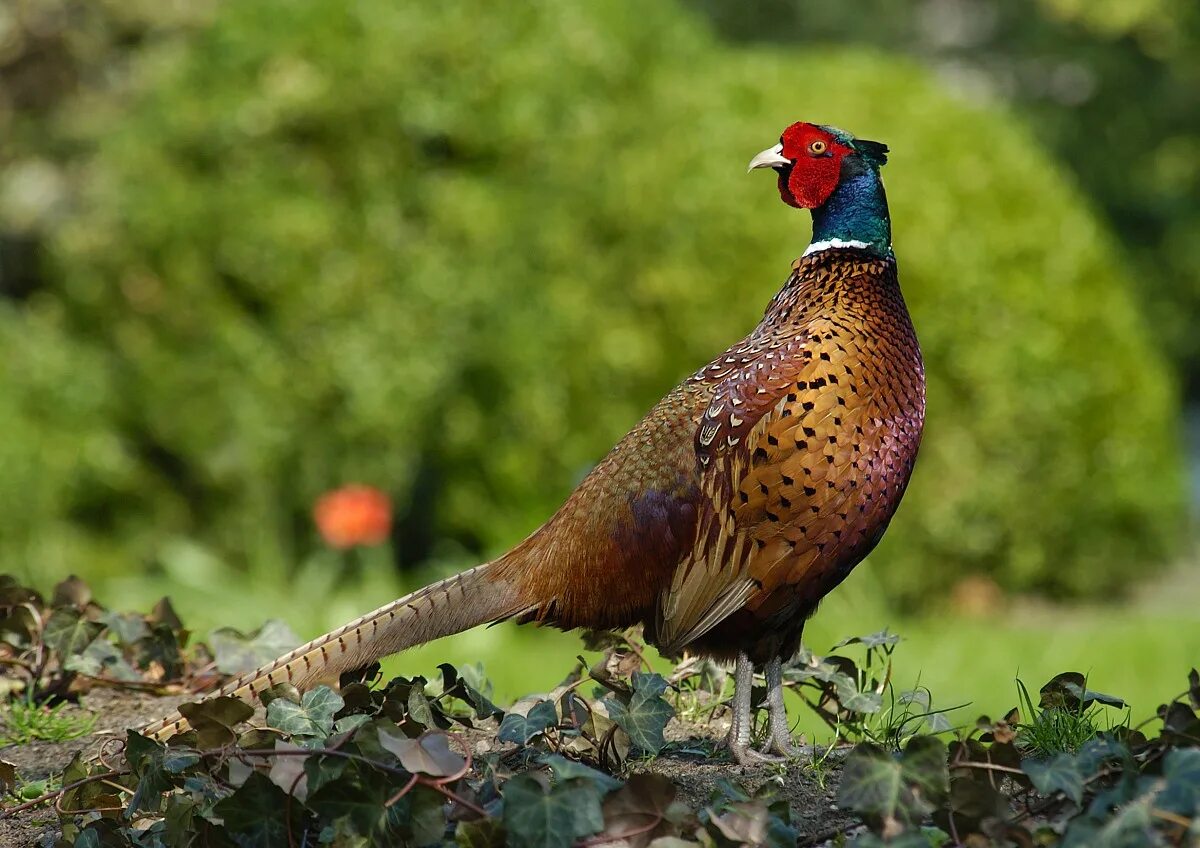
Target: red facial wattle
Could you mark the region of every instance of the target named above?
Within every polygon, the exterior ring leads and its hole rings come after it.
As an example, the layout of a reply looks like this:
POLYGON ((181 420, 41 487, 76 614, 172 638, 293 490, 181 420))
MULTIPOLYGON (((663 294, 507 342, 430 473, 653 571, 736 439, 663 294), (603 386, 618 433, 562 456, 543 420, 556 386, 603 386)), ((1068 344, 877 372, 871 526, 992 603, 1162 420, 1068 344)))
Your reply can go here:
POLYGON ((798 208, 816 208, 823 205, 838 185, 843 157, 854 151, 827 131, 813 124, 797 122, 786 129, 781 138, 781 154, 793 163, 791 167, 780 170, 779 179, 780 194, 785 203, 798 208), (814 152, 814 142, 818 143, 819 152, 814 152))

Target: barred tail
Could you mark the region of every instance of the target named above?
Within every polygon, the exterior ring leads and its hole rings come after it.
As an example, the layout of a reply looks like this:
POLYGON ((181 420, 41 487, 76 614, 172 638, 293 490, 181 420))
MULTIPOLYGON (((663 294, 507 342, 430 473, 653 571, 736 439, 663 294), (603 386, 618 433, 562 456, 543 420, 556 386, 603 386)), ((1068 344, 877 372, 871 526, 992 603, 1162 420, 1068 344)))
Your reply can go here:
MULTIPOLYGON (((249 700, 271 686, 287 681, 303 691, 319 679, 333 678, 345 672, 364 667, 381 658, 424 643, 513 615, 522 609, 516 589, 509 583, 488 575, 493 563, 487 563, 435 583, 392 602, 302 646, 258 669, 239 676, 206 697, 234 696, 249 700)), ((142 728, 141 734, 163 741, 187 728, 186 720, 177 713, 142 728)))

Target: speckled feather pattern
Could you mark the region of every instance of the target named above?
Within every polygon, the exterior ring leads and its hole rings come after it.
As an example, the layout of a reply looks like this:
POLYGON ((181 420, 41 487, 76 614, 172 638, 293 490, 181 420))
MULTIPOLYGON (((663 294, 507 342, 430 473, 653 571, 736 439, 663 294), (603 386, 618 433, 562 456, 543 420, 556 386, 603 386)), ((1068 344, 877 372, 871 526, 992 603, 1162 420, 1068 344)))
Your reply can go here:
MULTIPOLYGON (((819 602, 875 546, 899 504, 915 462, 924 418, 924 373, 916 338, 898 287, 894 260, 860 249, 837 247, 803 256, 753 332, 674 389, 600 462, 545 525, 502 557, 402 597, 230 682, 213 694, 250 698, 285 680, 303 689, 417 644, 507 617, 561 627, 612 628, 644 623, 648 637, 670 653, 686 649, 725 658, 744 650, 757 663, 795 652, 805 620, 819 602)), ((143 728, 144 734, 163 740, 187 727, 178 713, 143 728)))
POLYGON ((878 541, 899 504, 914 465, 924 419, 924 373, 917 340, 898 286, 895 261, 855 249, 831 249, 803 257, 755 330, 670 393, 600 462, 547 525, 495 564, 494 578, 512 584, 529 603, 517 617, 565 627, 612 627, 645 621, 652 640, 669 651, 690 649, 725 657, 744 649, 759 660, 795 651, 805 619, 878 541))

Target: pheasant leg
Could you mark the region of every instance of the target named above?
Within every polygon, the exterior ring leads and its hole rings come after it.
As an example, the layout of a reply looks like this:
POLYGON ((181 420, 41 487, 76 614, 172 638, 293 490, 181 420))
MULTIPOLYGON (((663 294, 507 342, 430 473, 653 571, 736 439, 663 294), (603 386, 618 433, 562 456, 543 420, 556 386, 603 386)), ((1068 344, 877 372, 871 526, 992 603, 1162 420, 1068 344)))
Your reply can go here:
POLYGON ((782 664, 780 658, 774 657, 765 665, 765 674, 767 689, 768 719, 768 739, 765 750, 786 758, 796 757, 801 753, 792 743, 790 726, 784 701, 782 679, 782 664))
MULTIPOLYGON (((735 688, 732 707, 733 715, 727 742, 731 753, 735 761, 742 765, 749 765, 756 762, 782 762, 786 757, 776 756, 753 749, 750 745, 753 722, 752 697, 754 666, 749 657, 744 653, 739 653, 736 662, 734 674, 735 688)), ((785 732, 788 726, 785 714, 783 721, 785 732)))

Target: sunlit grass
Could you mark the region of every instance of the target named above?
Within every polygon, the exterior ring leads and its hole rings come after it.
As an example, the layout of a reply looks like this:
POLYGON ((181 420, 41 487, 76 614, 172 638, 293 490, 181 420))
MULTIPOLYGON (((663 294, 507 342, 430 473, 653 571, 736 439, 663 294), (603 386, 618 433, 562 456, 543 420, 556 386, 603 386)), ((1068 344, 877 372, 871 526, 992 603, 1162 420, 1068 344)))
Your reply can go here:
MULTIPOLYGON (((1017 675, 1034 689, 1059 672, 1070 670, 1085 673, 1092 687, 1127 699, 1136 722, 1184 689, 1187 670, 1200 661, 1200 626, 1193 610, 1200 607, 1200 583, 1194 569, 1174 573, 1135 600, 1121 605, 1070 607, 1018 605, 976 618, 948 612, 909 619, 890 614, 867 568, 859 570, 826 600, 805 631, 805 643, 820 655, 842 638, 888 628, 905 639, 894 654, 894 683, 899 691, 921 685, 931 690, 934 709, 970 702, 970 706, 948 716, 953 724, 969 724, 982 712, 997 718, 1018 704, 1017 675)), ((283 618, 303 639, 316 636, 402 594, 406 588, 390 574, 383 561, 364 561, 360 580, 343 580, 340 560, 333 556, 309 562, 292 578, 281 575, 243 577, 226 566, 197 556, 185 556, 161 578, 115 580, 95 587, 98 599, 118 609, 148 609, 159 596, 168 593, 183 619, 201 639, 213 628, 229 625, 246 631, 270 617, 283 618)), ((437 663, 481 663, 495 684, 495 699, 502 703, 555 686, 570 670, 583 647, 575 634, 504 623, 446 638, 386 660, 384 673, 435 676, 437 663)), ((827 740, 831 732, 796 701, 790 704, 796 727, 818 741, 827 740)), ((440 575, 428 572, 413 576, 409 589, 440 575)), ((650 654, 659 671, 670 664, 650 654)))
POLYGON ((22 698, 18 698, 11 701, 0 713, 0 746, 24 744, 34 740, 43 740, 53 742, 62 742, 88 735, 92 732, 98 717, 94 714, 73 712, 65 702, 54 706, 38 704, 22 698))

